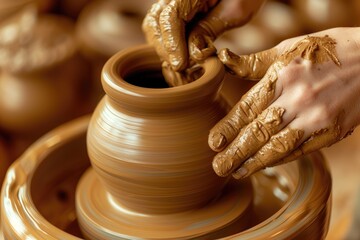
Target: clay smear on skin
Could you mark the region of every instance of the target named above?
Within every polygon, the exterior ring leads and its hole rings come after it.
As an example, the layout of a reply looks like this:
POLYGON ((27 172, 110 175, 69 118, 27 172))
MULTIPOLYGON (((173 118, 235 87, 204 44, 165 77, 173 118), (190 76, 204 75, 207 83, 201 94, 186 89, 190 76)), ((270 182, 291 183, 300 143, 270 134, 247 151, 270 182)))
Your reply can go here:
POLYGON ((224 159, 221 157, 216 159, 214 162, 213 167, 216 172, 219 176, 227 176, 231 172, 232 172, 242 164, 241 160, 246 159, 250 157, 258 151, 265 143, 269 141, 270 137, 274 134, 279 131, 278 127, 282 121, 282 117, 285 111, 283 108, 270 108, 261 113, 257 119, 249 124, 241 130, 241 132, 238 136, 234 141, 235 144, 228 147, 225 151, 224 159), (229 161, 225 156, 236 156, 233 161, 229 161))
MULTIPOLYGON (((327 35, 323 37, 313 37, 309 36, 295 44, 291 49, 278 57, 276 61, 269 69, 267 73, 266 81, 257 85, 242 97, 241 101, 233 111, 239 111, 239 114, 233 114, 231 119, 225 117, 225 121, 230 121, 237 126, 236 129, 242 129, 246 122, 251 122, 262 110, 266 108, 274 98, 275 92, 275 84, 278 78, 278 70, 287 65, 297 57, 309 60, 316 65, 330 60, 340 67, 340 62, 337 57, 335 49, 336 42, 327 35)), ((302 141, 304 131, 297 129, 291 129, 287 127, 275 136, 271 137, 264 147, 259 150, 259 146, 263 145, 263 141, 255 137, 258 133, 241 130, 239 136, 235 141, 234 146, 230 145, 223 151, 214 158, 213 167, 216 173, 220 176, 227 176, 242 165, 248 156, 258 152, 247 161, 255 163, 250 165, 252 169, 246 169, 249 175, 254 172, 263 168, 268 165, 276 164, 268 161, 276 159, 280 159, 288 155, 302 141), (244 150, 242 146, 245 142, 236 143, 241 139, 252 139, 253 143, 244 150)), ((312 146, 326 146, 332 140, 334 136, 338 136, 339 127, 330 127, 317 133, 313 133, 310 141, 306 141, 307 149, 312 149, 312 146), (319 137, 322 132, 327 132, 319 137)), ((222 134, 224 125, 220 123, 211 131, 217 133, 210 137, 209 144, 215 146, 224 145, 224 142, 229 143, 235 138, 236 131, 227 131, 227 134, 222 134), (227 139, 223 140, 226 135, 227 139), (219 140, 222 144, 218 144, 219 140)), ((257 64, 257 68, 261 66, 257 59, 270 59, 272 57, 262 56, 257 58, 250 58, 253 64, 257 64)), ((278 115, 274 114, 273 117, 278 127, 282 122, 282 114, 278 115)), ((253 69, 251 64, 242 65, 250 69, 245 70, 250 73, 253 69)), ((231 63, 233 59, 228 59, 227 62, 231 63)), ((259 71, 264 72, 264 69, 256 69, 259 71)), ((271 55, 275 51, 270 51, 271 55)), ((259 54, 264 54, 267 52, 262 52, 259 54)))

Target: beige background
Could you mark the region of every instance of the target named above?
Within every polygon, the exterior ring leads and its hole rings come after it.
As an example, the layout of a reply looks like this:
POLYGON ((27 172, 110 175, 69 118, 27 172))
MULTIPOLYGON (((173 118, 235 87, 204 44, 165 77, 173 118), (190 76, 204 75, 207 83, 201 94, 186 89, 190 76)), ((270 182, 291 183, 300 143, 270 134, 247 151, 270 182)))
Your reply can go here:
MULTIPOLYGON (((360 239, 360 235, 355 236, 351 235, 350 231, 355 215, 360 215, 360 206, 355 205, 359 205, 360 189, 360 130, 358 127, 357 130, 350 136, 338 143, 328 148, 324 148, 322 151, 328 161, 332 175, 333 181, 333 197, 332 195, 333 202, 331 219, 329 232, 327 236, 327 240, 332 240, 347 239, 351 240, 360 239)), ((357 222, 357 228, 359 228, 359 222, 357 222)))

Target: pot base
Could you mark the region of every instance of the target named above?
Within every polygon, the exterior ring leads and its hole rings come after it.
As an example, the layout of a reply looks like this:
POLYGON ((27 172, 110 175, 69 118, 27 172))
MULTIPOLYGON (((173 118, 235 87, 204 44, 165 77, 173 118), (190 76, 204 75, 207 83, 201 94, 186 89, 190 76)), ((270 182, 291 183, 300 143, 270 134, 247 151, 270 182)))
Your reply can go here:
POLYGON ((240 181, 232 180, 224 189, 217 199, 202 207, 190 211, 166 214, 144 214, 140 212, 134 212, 122 207, 106 190, 97 176, 94 170, 89 169, 83 176, 78 185, 76 196, 76 203, 78 220, 82 229, 83 234, 90 239, 132 239, 136 238, 165 239, 187 239, 191 238, 204 239, 224 237, 236 233, 249 227, 251 220, 253 193, 252 186, 250 180, 240 181))

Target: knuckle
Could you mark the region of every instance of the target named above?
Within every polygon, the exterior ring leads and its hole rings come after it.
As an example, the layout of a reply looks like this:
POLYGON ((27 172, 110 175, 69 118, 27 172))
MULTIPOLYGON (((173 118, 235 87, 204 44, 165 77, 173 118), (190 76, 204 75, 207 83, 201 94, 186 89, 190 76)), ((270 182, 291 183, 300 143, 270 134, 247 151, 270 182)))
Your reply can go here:
POLYGON ((302 84, 297 84, 296 89, 295 87, 292 96, 292 101, 293 103, 296 107, 309 106, 313 105, 316 101, 320 93, 309 84, 307 83, 300 83, 302 84))
POLYGON ((245 99, 243 102, 242 100, 238 106, 238 112, 237 110, 238 115, 245 119, 245 120, 250 121, 254 120, 257 116, 258 115, 258 111, 255 106, 254 102, 245 101, 245 99))
POLYGON ((332 123, 334 119, 334 113, 330 107, 324 104, 320 104, 320 105, 315 106, 311 114, 308 114, 308 119, 310 120, 307 122, 313 126, 326 127, 327 127, 332 124, 332 123))
POLYGON ((298 76, 299 76, 302 69, 301 68, 299 65, 300 64, 290 64, 285 67, 282 68, 279 72, 279 77, 281 80, 284 87, 290 86, 297 82, 298 82, 298 76))
POLYGON ((270 135, 269 131, 267 129, 261 122, 257 121, 256 121, 252 123, 251 123, 250 127, 252 135, 256 141, 261 142, 265 142, 269 139, 270 135))
POLYGON ((284 138, 275 137, 270 140, 270 144, 271 143, 273 149, 278 153, 286 153, 290 152, 292 148, 284 138))

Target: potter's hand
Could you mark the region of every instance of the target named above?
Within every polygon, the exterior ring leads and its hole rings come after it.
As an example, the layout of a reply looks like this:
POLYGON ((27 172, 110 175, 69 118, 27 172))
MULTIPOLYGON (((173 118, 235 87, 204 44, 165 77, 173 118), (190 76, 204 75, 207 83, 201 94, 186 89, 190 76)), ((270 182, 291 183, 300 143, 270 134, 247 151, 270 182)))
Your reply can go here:
POLYGON ((213 168, 219 176, 226 176, 232 173, 235 178, 244 178, 261 169, 294 160, 300 156, 330 145, 340 140, 349 134, 360 122, 360 69, 358 65, 360 58, 360 28, 338 28, 316 33, 310 36, 286 40, 271 50, 245 56, 238 56, 225 49, 219 53, 219 57, 224 64, 239 76, 261 80, 241 98, 229 114, 212 129, 209 136, 209 144, 212 149, 218 152, 213 161, 213 168))
POLYGON ((174 71, 182 71, 189 67, 189 54, 192 59, 196 61, 202 61, 211 55, 215 54, 216 50, 212 43, 217 37, 226 30, 239 26, 247 22, 259 7, 264 0, 181 0, 158 0, 149 11, 144 20, 143 25, 143 30, 149 43, 153 44, 162 61, 174 71), (187 44, 186 33, 188 26, 192 24, 193 28, 190 32, 187 44), (198 13, 203 14, 202 19, 198 13))

